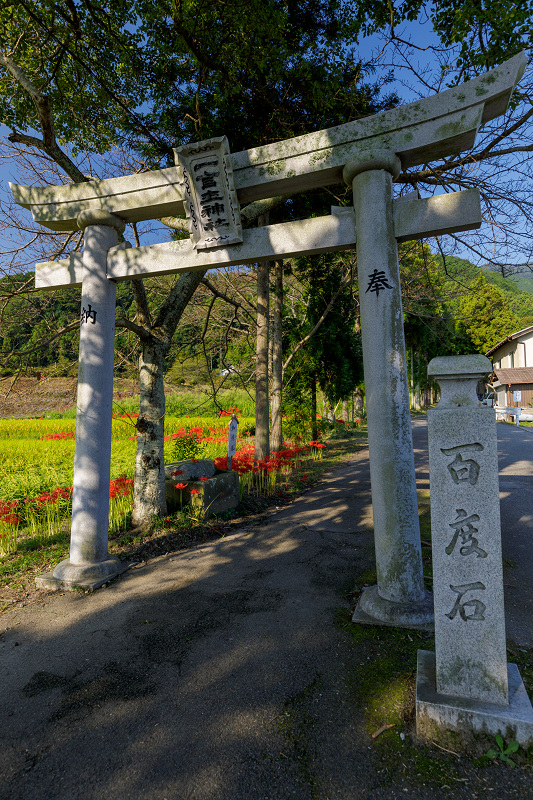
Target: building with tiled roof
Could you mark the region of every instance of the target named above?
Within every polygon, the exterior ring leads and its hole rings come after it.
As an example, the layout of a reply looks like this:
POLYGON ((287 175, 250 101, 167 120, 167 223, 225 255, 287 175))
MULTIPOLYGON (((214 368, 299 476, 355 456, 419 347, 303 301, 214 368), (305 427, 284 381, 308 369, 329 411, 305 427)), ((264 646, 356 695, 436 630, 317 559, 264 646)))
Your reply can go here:
POLYGON ((492 359, 493 367, 493 377, 492 382, 497 398, 497 404, 503 406, 519 406, 525 409, 533 405, 533 325, 510 335, 490 349, 486 355, 492 359))

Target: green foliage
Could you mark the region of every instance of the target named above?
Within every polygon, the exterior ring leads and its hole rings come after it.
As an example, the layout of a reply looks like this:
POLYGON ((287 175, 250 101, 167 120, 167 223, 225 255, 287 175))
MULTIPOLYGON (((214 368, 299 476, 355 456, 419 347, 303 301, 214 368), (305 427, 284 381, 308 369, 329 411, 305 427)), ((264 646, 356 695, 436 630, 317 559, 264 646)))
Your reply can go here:
MULTIPOLYGON (((48 97, 59 141, 71 143, 74 153, 90 150, 103 155, 115 145, 124 144, 154 160, 172 159, 172 146, 180 142, 195 141, 226 133, 235 150, 336 124, 377 109, 379 87, 363 82, 361 64, 353 51, 362 20, 349 3, 331 3, 327 0, 291 0, 282 4, 273 0, 236 0, 222 1, 186 0, 180 4, 164 0, 156 4, 149 0, 105 0, 101 3, 73 2, 64 7, 51 0, 22 0, 1 12, 0 31, 4 51, 13 53, 16 64, 48 97)), ((5 125, 24 131, 41 128, 32 99, 6 69, 0 75, 0 110, 5 125)))
POLYGON ((313 384, 318 385, 329 402, 334 403, 350 395, 362 378, 362 350, 360 333, 356 331, 356 317, 357 311, 350 283, 345 283, 346 257, 340 254, 333 256, 317 256, 298 260, 293 270, 303 286, 302 305, 284 316, 284 352, 288 352, 315 328, 335 295, 335 301, 320 326, 292 361, 286 371, 286 388, 284 394, 284 408, 291 419, 293 425, 305 435, 310 435, 311 399, 313 384))
POLYGON ((494 759, 498 758, 513 767, 516 765, 509 756, 515 753, 519 750, 519 743, 516 741, 511 741, 507 747, 505 747, 503 738, 500 734, 496 734, 495 740, 499 750, 490 749, 485 755, 490 759, 494 759))
POLYGON ((200 449, 200 445, 197 434, 188 430, 174 440, 171 453, 171 461, 183 461, 195 458, 199 455, 200 449))
MULTIPOLYGON (((38 292, 33 291, 34 272, 11 274, 0 279, 0 294, 11 298, 4 308, 0 330, 0 360, 13 371, 21 366, 49 371, 56 375, 76 374, 78 354, 78 329, 67 332, 51 341, 47 346, 25 355, 25 351, 32 351, 38 344, 49 339, 56 331, 78 321, 80 311, 79 292, 69 288, 38 292), (30 297, 25 290, 31 291, 30 297)), ((115 341, 117 372, 122 372, 131 355, 131 334, 118 329, 115 341)), ((132 289, 124 281, 117 285, 117 309, 126 317, 133 301, 132 289)))
POLYGON ((399 26, 403 21, 414 21, 422 13, 428 16, 436 33, 446 48, 457 47, 458 51, 456 62, 463 80, 472 75, 495 66, 516 54, 529 42, 533 5, 532 0, 492 0, 483 3, 476 0, 440 0, 430 5, 421 0, 406 0, 399 4, 392 4, 386 0, 363 0, 357 4, 364 31, 370 33, 399 26))
MULTIPOLYGON (((432 265, 429 276, 437 303, 434 312, 429 315, 422 309, 413 323, 411 299, 405 297, 408 290, 410 278, 402 267, 402 283, 404 288, 404 307, 409 311, 406 315, 406 343, 413 342, 419 351, 421 343, 427 358, 440 354, 461 354, 475 352, 484 352, 511 333, 528 326, 533 320, 533 301, 530 294, 522 289, 512 277, 507 279, 495 271, 477 267, 465 259, 447 256, 444 261, 440 256, 431 255, 432 265)), ((415 270, 414 274, 416 295, 425 293, 420 284, 420 277, 415 270)))
POLYGON ((445 46, 460 44, 460 52, 456 65, 467 69, 466 75, 493 67, 519 52, 530 39, 533 4, 530 0, 490 0, 490 3, 481 3, 476 0, 439 0, 433 10, 432 18, 436 30, 445 46))
POLYGON ((519 319, 512 309, 511 305, 504 292, 493 285, 489 285, 481 273, 471 287, 471 291, 461 299, 458 310, 459 316, 458 331, 465 334, 469 339, 477 352, 485 352, 507 336, 520 328, 519 319))
POLYGON ((205 416, 216 415, 220 409, 226 411, 231 408, 237 408, 244 417, 253 417, 255 413, 255 400, 248 392, 242 389, 223 389, 217 392, 216 402, 207 388, 190 391, 176 392, 167 396, 166 403, 166 413, 177 417, 189 414, 201 414, 205 416))
POLYGON ((445 276, 438 261, 427 245, 417 242, 400 245, 399 250, 400 271, 402 284, 402 297, 404 313, 404 328, 407 348, 414 347, 418 354, 422 353, 426 362, 436 355, 451 355, 461 353, 461 345, 455 334, 455 325, 449 303, 454 294, 454 286, 445 276))

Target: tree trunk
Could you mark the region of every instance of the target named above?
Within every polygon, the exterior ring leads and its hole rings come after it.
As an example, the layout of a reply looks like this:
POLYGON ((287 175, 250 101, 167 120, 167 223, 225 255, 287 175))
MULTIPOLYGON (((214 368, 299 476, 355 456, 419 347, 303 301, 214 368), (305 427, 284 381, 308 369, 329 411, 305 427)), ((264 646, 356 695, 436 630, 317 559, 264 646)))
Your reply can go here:
POLYGON ((420 411, 421 409, 421 402, 420 383, 420 378, 419 380, 420 373, 420 355, 418 352, 417 357, 417 373, 415 387, 415 405, 414 403, 415 410, 420 411))
POLYGON ((415 406, 415 400, 414 377, 414 349, 412 344, 410 350, 411 373, 410 380, 410 402, 412 410, 415 406))
POLYGON ((317 418, 317 386, 315 373, 311 375, 311 419, 312 441, 316 441, 318 437, 317 418))
POLYGON ((135 526, 147 525, 155 515, 166 515, 166 495, 164 461, 164 421, 165 417, 164 362, 170 348, 172 337, 185 308, 206 273, 202 271, 184 273, 173 287, 160 309, 155 322, 151 322, 146 295, 142 281, 131 281, 136 301, 136 321, 145 331, 145 337, 142 341, 142 353, 139 359, 140 411, 137 423, 137 447, 134 484, 134 503, 132 521, 135 526))
POLYGON ((279 260, 275 262, 275 292, 273 322, 272 375, 272 398, 271 402, 272 418, 271 449, 275 452, 280 451, 283 447, 282 416, 282 389, 283 367, 282 336, 283 275, 283 261, 279 260))
MULTIPOLYGON (((262 262, 257 265, 257 329, 256 352, 256 375, 255 386, 256 400, 255 459, 268 459, 270 454, 269 441, 269 408, 268 385, 268 369, 269 287, 269 262, 262 262)), ((268 214, 260 216, 258 221, 260 226, 268 224, 268 214)))
POLYGON ((161 343, 156 343, 152 341, 144 344, 139 361, 140 391, 140 411, 137 423, 137 446, 134 484, 135 488, 132 524, 136 526, 149 523, 153 517, 167 514, 166 502, 164 456, 164 435, 165 399, 163 378, 164 372, 164 360, 167 348, 161 343))
POLYGON ((360 389, 356 389, 354 396, 354 404, 356 417, 362 417, 364 413, 364 406, 363 397, 360 389))
POLYGON ((343 400, 342 405, 342 418, 345 425, 347 425, 349 421, 348 400, 343 400))

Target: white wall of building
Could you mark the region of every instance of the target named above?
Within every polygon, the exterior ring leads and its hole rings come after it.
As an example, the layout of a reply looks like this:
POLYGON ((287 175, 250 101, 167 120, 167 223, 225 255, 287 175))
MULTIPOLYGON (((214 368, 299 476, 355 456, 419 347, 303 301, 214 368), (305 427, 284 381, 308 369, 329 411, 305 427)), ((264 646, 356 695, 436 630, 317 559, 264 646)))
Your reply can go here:
POLYGON ((530 331, 502 345, 493 355, 493 364, 494 368, 510 368, 533 367, 533 331, 530 331))

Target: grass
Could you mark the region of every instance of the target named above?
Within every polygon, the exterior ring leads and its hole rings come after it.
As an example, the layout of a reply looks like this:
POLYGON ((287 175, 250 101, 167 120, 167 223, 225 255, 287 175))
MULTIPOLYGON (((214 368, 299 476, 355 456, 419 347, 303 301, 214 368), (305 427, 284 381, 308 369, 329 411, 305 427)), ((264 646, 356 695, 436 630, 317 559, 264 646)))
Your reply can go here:
MULTIPOLYGON (((109 533, 109 552, 122 558, 139 560, 188 547, 199 541, 204 541, 222 536, 250 517, 258 517, 271 507, 283 505, 320 480, 325 471, 332 468, 353 451, 356 444, 366 439, 366 427, 355 430, 355 437, 333 438, 325 449, 321 460, 308 459, 302 466, 283 476, 283 483, 264 487, 265 491, 244 492, 238 508, 210 520, 208 525, 193 519, 186 508, 161 520, 157 519, 148 530, 116 530, 109 533)), ((73 439, 47 440, 41 436, 71 430, 70 420, 0 421, 0 464, 3 457, 8 476, 3 485, 3 499, 20 498, 54 488, 71 484, 74 444, 73 439), (9 425, 17 425, 18 438, 3 434, 9 432, 9 425)), ((0 610, 34 594, 34 578, 50 569, 69 555, 69 519, 65 519, 61 528, 49 536, 33 535, 20 531, 16 551, 0 557, 0 610)), ((170 461, 174 442, 172 432, 181 427, 197 427, 201 424, 205 434, 214 429, 213 441, 203 442, 201 456, 213 457, 227 451, 227 419, 211 418, 167 418, 165 428, 170 438, 165 443, 165 458, 170 461)), ((136 442, 129 439, 132 429, 121 420, 113 420, 112 477, 118 477, 121 473, 132 474, 136 442)), ((240 429, 245 428, 252 421, 240 419, 240 429)), ((246 436, 240 442, 254 442, 246 436)))
MULTIPOLYGON (((70 419, 38 420, 0 420, 0 469, 3 477, 1 499, 5 501, 33 496, 60 486, 72 485, 74 453, 74 438, 47 439, 43 438, 73 433, 75 427, 70 419)), ((175 441, 172 437, 176 430, 202 427, 203 440, 199 446, 197 456, 211 458, 225 454, 227 447, 227 418, 209 417, 169 417, 165 421, 165 460, 171 461, 175 441)), ((135 420, 128 418, 115 418, 112 425, 111 460, 111 480, 122 474, 132 476, 136 450, 135 433, 135 420)), ((254 418, 241 418, 239 422, 239 432, 253 430, 254 418)), ((240 444, 248 441, 249 437, 241 432, 240 444)))
MULTIPOLYGON (((198 387, 174 391, 166 395, 166 415, 171 417, 192 416, 216 416, 221 409, 238 408, 243 416, 253 417, 255 413, 255 399, 244 390, 237 388, 223 389, 217 392, 217 403, 213 400, 211 388, 206 386, 205 388, 198 387)), ((139 413, 139 396, 133 396, 114 400, 113 406, 116 413, 135 414, 139 413)), ((76 409, 72 407, 60 412, 56 411, 49 412, 46 416, 50 419, 75 419, 76 409)))

